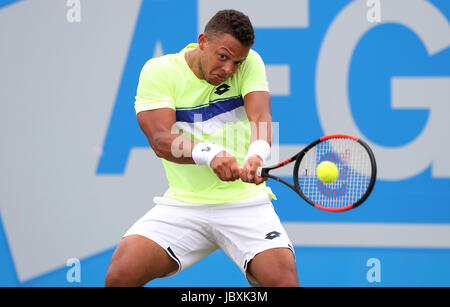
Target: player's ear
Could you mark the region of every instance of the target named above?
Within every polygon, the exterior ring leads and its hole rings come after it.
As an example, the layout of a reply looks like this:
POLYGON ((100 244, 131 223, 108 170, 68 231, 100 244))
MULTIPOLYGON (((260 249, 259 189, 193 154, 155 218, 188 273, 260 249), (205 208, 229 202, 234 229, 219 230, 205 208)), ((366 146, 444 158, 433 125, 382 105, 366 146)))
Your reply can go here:
POLYGON ((201 33, 198 37, 198 42, 200 50, 204 50, 208 42, 208 39, 205 33, 201 33))

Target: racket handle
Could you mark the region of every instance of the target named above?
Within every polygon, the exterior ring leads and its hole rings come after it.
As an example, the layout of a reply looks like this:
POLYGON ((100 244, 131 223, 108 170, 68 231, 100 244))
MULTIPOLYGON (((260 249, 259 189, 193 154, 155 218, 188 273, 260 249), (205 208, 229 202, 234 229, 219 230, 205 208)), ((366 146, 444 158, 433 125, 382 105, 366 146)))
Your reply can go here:
POLYGON ((258 167, 257 171, 257 175, 260 177, 266 177, 268 176, 268 172, 267 168, 259 167, 258 167))

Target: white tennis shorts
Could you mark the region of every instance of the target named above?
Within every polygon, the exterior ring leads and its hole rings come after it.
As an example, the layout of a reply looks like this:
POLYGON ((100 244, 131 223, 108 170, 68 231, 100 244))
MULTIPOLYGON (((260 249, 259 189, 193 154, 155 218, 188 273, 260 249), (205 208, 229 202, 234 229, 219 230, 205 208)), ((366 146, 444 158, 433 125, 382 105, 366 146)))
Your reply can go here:
POLYGON ((155 206, 141 218, 125 233, 124 237, 137 234, 149 238, 161 246, 179 265, 178 270, 163 277, 172 276, 194 264, 216 250, 221 249, 226 253, 245 275, 250 285, 258 286, 257 281, 250 275, 246 273, 247 265, 254 256, 265 250, 273 248, 289 248, 294 253, 292 245, 270 201, 269 196, 262 195, 245 201, 208 205, 198 205, 182 203, 172 199, 158 197, 154 198, 155 206))

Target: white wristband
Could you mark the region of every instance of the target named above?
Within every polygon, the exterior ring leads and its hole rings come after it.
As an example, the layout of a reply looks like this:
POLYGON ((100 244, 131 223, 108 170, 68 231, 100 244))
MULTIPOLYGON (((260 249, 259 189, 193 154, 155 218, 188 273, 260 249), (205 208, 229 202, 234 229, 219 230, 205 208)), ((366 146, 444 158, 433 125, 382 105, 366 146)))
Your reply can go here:
POLYGON ((211 162, 218 153, 225 150, 225 149, 220 146, 214 144, 206 143, 197 143, 194 147, 192 151, 192 157, 196 164, 199 165, 203 165, 210 166, 211 162))
POLYGON ((266 162, 270 159, 271 153, 271 148, 269 144, 266 141, 262 140, 255 140, 249 147, 245 160, 246 161, 252 156, 258 156, 263 160, 261 161, 266 162))

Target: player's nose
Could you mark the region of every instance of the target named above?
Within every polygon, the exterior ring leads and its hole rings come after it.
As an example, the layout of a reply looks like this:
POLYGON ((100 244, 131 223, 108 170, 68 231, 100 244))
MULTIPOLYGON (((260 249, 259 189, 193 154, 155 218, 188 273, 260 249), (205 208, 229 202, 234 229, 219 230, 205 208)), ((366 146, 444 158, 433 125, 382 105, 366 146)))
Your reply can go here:
POLYGON ((227 76, 231 75, 233 72, 233 67, 232 63, 227 63, 222 66, 222 69, 226 75, 227 76))

